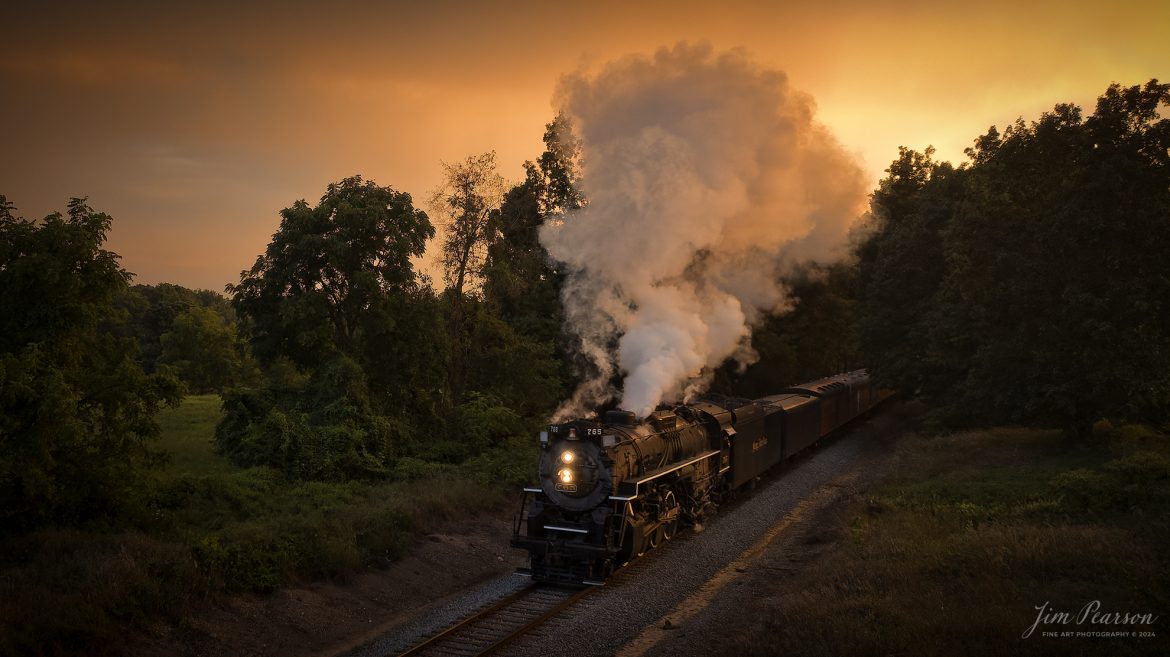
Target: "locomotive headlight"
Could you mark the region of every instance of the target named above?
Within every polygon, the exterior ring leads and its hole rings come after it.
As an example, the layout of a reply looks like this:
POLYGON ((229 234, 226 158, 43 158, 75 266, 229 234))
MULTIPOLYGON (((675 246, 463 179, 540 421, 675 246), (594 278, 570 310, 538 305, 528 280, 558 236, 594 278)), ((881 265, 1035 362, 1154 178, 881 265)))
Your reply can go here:
POLYGON ((561 468, 558 472, 558 477, 561 482, 565 484, 569 484, 573 482, 574 476, 572 471, 568 468, 561 468))
POLYGON ((568 465, 573 463, 575 459, 575 452, 569 450, 563 451, 560 456, 560 460, 565 464, 568 465))

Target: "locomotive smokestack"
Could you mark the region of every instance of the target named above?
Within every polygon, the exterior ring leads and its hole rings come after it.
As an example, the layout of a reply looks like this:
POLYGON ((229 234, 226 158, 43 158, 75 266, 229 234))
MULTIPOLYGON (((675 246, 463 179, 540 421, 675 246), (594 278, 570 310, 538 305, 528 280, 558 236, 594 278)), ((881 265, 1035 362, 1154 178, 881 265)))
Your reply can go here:
POLYGON ((808 95, 791 90, 783 73, 758 67, 741 50, 715 54, 710 47, 681 44, 646 57, 631 57, 609 64, 595 74, 580 72, 564 77, 558 90, 559 104, 573 119, 583 141, 581 186, 589 205, 563 220, 544 225, 540 241, 568 273, 563 293, 569 330, 580 338, 583 353, 596 371, 557 412, 557 419, 581 415, 617 394, 607 386, 616 366, 625 374, 622 406, 645 418, 660 401, 698 393, 707 387, 712 370, 731 357, 746 365, 756 357, 750 346, 750 327, 768 313, 782 312, 792 305, 777 277, 798 261, 830 261, 865 204, 865 182, 862 170, 814 118, 814 103, 808 95))

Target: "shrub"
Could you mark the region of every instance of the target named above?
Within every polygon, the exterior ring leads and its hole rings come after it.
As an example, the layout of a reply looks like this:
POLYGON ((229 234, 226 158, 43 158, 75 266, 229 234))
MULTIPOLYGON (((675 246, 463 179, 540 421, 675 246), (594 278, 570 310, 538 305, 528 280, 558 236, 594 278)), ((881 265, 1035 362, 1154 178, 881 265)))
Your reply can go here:
POLYGON ((216 428, 216 443, 219 451, 241 466, 268 465, 296 478, 308 480, 338 480, 353 477, 385 476, 388 471, 388 463, 396 446, 407 441, 405 424, 377 415, 371 407, 366 390, 365 378, 359 366, 347 357, 338 356, 316 371, 301 387, 291 387, 296 382, 286 377, 263 388, 230 390, 224 394, 224 416, 216 428))

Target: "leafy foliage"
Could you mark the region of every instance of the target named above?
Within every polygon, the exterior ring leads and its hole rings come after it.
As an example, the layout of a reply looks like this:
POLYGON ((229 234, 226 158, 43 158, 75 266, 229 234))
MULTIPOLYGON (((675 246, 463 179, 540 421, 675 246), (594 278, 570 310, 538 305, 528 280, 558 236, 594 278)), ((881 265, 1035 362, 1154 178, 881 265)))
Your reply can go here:
POLYGON ((888 385, 911 394, 922 394, 929 384, 942 385, 955 374, 939 363, 930 343, 933 302, 941 287, 946 271, 943 237, 951 217, 964 192, 963 181, 968 172, 933 160, 933 148, 919 153, 901 147, 898 157, 887 171, 890 175, 882 181, 872 197, 874 217, 880 226, 879 232, 859 247, 858 275, 863 284, 864 303, 860 314, 859 331, 867 365, 888 385))
POLYGON ((14 217, 11 204, 0 195, 0 316, 0 486, 5 530, 21 530, 51 521, 69 524, 115 516, 133 506, 134 495, 144 476, 140 467, 152 460, 146 444, 159 433, 153 417, 161 404, 178 402, 179 382, 167 372, 146 375, 136 360, 136 342, 109 330, 121 321, 113 300, 125 290, 131 275, 118 265, 118 255, 102 248, 113 219, 86 206, 84 199, 71 199, 67 217, 54 212, 39 223, 14 217))
POLYGON ((417 289, 419 285, 410 259, 424 254, 426 241, 434 236, 434 229, 425 213, 413 207, 411 196, 354 176, 330 185, 317 205, 311 207, 303 199, 282 211, 280 228, 250 271, 242 272, 240 284, 227 286, 234 306, 246 324, 256 355, 264 364, 284 355, 301 368, 313 368, 341 353, 353 357, 361 352, 377 310, 395 297, 417 289))
POLYGON ((432 194, 431 203, 443 217, 444 238, 442 249, 443 262, 446 281, 457 297, 477 288, 488 248, 498 236, 491 218, 498 210, 506 189, 505 180, 496 172, 495 151, 478 154, 458 163, 443 163, 445 180, 432 194))
POLYGON ((566 221, 565 215, 586 202, 576 188, 580 145, 566 116, 559 115, 545 128, 544 141, 546 149, 536 164, 525 162, 526 178, 507 192, 498 212, 492 216, 493 230, 500 236, 488 246, 484 269, 484 303, 477 317, 469 376, 474 389, 490 391, 509 405, 527 415, 543 415, 556 406, 569 386, 570 352, 561 331, 564 316, 560 295, 563 279, 539 239, 539 228, 547 221, 566 221))
POLYGON ((300 479, 338 479, 384 474, 386 462, 396 445, 404 442, 403 427, 375 412, 370 401, 365 377, 360 367, 346 356, 338 356, 314 372, 304 385, 290 390, 258 389, 236 389, 224 394, 225 416, 215 431, 219 450, 241 465, 270 465, 300 479))
POLYGON ((499 239, 499 232, 491 217, 497 213, 507 185, 496 170, 495 151, 473 156, 456 164, 443 163, 445 181, 432 193, 431 204, 441 214, 444 232, 442 259, 447 287, 445 299, 447 305, 450 358, 448 387, 451 399, 457 402, 463 398, 465 391, 472 326, 470 320, 475 314, 468 311, 468 304, 476 301, 481 284, 485 259, 490 246, 499 239))
POLYGON ((225 320, 222 314, 203 306, 192 306, 176 316, 169 331, 160 336, 161 350, 159 362, 173 366, 178 376, 187 384, 189 392, 200 393, 220 391, 256 378, 258 373, 237 333, 235 323, 225 320))
POLYGON ((228 300, 222 294, 209 290, 192 290, 175 284, 162 283, 155 285, 135 285, 117 295, 114 303, 126 314, 125 325, 117 330, 138 340, 140 362, 148 373, 156 370, 162 350, 162 335, 172 330, 176 318, 190 309, 200 308, 212 311, 220 316, 224 325, 230 326, 236 324, 236 315, 228 300))
POLYGON ((1063 427, 1084 436, 1097 418, 1135 419, 1164 417, 1170 395, 1170 280, 1164 274, 1170 246, 1158 237, 1170 229, 1170 120, 1159 117, 1159 109, 1170 105, 1170 86, 1151 81, 1143 87, 1110 86, 1087 120, 1074 105, 1059 105, 1030 125, 1020 120, 1000 134, 994 127, 967 152, 973 163, 957 171, 932 162, 929 155, 903 151, 873 200, 882 225, 861 251, 866 286, 863 342, 868 362, 882 380, 937 401, 951 420, 980 424, 1017 423, 1063 427))
POLYGON ((242 273, 240 285, 230 286, 233 304, 245 321, 256 353, 269 368, 269 376, 261 388, 231 390, 224 394, 225 417, 216 431, 220 450, 242 465, 269 465, 303 479, 334 479, 385 475, 394 452, 411 446, 415 423, 440 426, 444 354, 439 308, 429 288, 415 275, 410 259, 421 255, 434 230, 424 212, 413 209, 410 196, 354 177, 330 185, 317 207, 300 201, 284 211, 280 230, 251 271, 242 273))

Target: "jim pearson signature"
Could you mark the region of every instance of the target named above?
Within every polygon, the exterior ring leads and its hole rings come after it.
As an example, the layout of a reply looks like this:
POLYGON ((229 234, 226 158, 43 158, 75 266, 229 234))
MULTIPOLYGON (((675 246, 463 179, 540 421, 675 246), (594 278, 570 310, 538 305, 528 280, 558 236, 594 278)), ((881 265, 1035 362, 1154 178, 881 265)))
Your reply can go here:
POLYGON ((1093 625, 1151 625, 1159 618, 1151 613, 1139 614, 1124 612, 1101 612, 1101 601, 1093 600, 1082 607, 1079 612, 1073 613, 1053 610, 1049 608, 1049 601, 1035 608, 1038 612, 1036 619, 1030 627, 1022 633, 1021 638, 1025 639, 1032 635, 1038 626, 1044 626, 1056 624, 1065 625, 1073 624, 1080 625, 1088 624, 1093 625))

